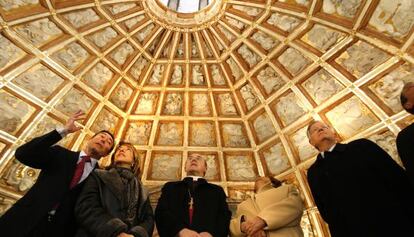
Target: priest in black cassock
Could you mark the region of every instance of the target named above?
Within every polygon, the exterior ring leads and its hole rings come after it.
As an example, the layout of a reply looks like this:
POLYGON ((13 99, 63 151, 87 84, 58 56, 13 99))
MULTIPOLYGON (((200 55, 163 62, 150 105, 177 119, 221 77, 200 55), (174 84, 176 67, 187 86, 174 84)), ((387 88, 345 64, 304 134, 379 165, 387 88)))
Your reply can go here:
POLYGON ((170 182, 166 183, 162 189, 162 193, 155 211, 155 216, 157 228, 160 237, 212 237, 227 237, 231 215, 226 202, 226 195, 221 187, 207 182, 204 178, 207 168, 207 163, 200 154, 191 154, 188 158, 186 162, 185 170, 188 176, 183 181, 170 182))
POLYGON ((314 121, 308 127, 308 134, 309 142, 321 152, 308 171, 308 180, 314 200, 323 219, 328 223, 332 237, 403 237, 414 236, 413 200, 414 196, 408 179, 403 169, 382 149, 376 144, 366 139, 358 139, 345 144, 337 143, 336 134, 332 128, 320 121, 314 121))

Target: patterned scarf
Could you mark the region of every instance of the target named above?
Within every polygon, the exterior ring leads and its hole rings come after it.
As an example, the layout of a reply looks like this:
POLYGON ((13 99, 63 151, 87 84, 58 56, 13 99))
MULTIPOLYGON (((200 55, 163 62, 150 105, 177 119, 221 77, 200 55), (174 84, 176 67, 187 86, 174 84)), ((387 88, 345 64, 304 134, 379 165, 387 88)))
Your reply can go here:
POLYGON ((132 226, 136 216, 138 206, 139 196, 140 196, 139 192, 140 190, 138 186, 138 182, 136 177, 134 173, 129 169, 120 167, 116 167, 116 169, 122 181, 124 189, 125 194, 122 199, 123 205, 122 205, 125 209, 125 219, 124 221, 130 226, 132 226))

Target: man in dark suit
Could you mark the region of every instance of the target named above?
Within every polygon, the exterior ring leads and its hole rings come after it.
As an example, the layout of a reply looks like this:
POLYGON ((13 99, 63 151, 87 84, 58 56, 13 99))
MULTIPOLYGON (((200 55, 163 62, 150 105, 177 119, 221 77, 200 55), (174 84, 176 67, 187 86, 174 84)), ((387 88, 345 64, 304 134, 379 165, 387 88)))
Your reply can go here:
POLYGON ((204 178, 207 168, 207 164, 203 157, 198 154, 192 154, 187 158, 185 169, 188 175, 184 180, 175 182, 167 182, 164 186, 155 211, 155 216, 158 232, 161 237, 172 237, 176 236, 181 237, 227 237, 231 215, 226 202, 226 195, 221 187, 207 182, 204 178))
MULTIPOLYGON (((403 129, 398 135, 396 141, 399 155, 403 164, 406 169, 406 172, 410 180, 413 187, 414 187, 414 122, 412 124, 403 129)), ((400 97, 401 103, 404 109, 410 114, 414 114, 414 83, 412 82, 405 84, 400 97)))
POLYGON ((16 151, 15 156, 21 163, 37 169, 42 169, 36 182, 31 189, 6 212, 0 219, 0 232, 2 236, 24 237, 29 236, 43 237, 54 236, 73 236, 76 229, 74 214, 74 207, 77 197, 86 178, 94 168, 98 160, 102 157, 110 153, 114 146, 114 139, 112 134, 107 131, 102 131, 97 133, 89 140, 84 148, 81 152, 74 152, 54 144, 60 140, 67 134, 75 132, 82 128, 75 125, 75 121, 83 119, 84 113, 79 111, 69 119, 64 128, 55 130, 45 135, 35 138, 29 142, 19 147, 16 151))
POLYGON ((314 121, 308 127, 308 134, 309 142, 321 152, 308 171, 308 181, 315 202, 322 217, 329 225, 330 232, 333 237, 379 237, 386 236, 401 237, 414 236, 413 203, 414 197, 408 180, 403 169, 382 149, 374 143, 366 139, 359 139, 346 144, 337 143, 337 137, 333 129, 321 121, 314 121))

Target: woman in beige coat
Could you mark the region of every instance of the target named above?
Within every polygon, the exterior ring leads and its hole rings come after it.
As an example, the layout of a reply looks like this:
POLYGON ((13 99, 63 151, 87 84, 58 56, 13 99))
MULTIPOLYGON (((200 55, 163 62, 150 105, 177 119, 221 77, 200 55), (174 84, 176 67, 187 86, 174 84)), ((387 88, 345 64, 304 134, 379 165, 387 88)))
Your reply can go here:
POLYGON ((230 226, 231 236, 236 237, 248 236, 261 237, 302 237, 303 233, 301 228, 300 223, 304 208, 303 203, 298 191, 294 185, 281 185, 280 181, 272 177, 259 177, 255 183, 255 194, 251 197, 239 204, 237 210, 235 217, 231 222, 230 226))

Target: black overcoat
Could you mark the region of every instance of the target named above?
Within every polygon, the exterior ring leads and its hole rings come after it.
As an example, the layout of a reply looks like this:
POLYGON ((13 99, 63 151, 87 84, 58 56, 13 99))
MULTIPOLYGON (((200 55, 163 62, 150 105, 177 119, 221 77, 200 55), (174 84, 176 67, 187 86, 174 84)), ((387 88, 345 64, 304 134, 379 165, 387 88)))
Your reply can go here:
POLYGON ((374 143, 366 139, 360 139, 346 144, 337 144, 332 152, 325 152, 324 158, 319 154, 316 161, 308 170, 308 180, 314 200, 322 217, 329 225, 330 231, 333 237, 379 237, 386 236, 401 237, 414 236, 413 205, 413 196, 408 179, 403 169, 382 149, 374 143))
POLYGON ((396 142, 400 158, 406 170, 407 175, 409 178, 414 189, 414 123, 405 128, 398 134, 396 142))

